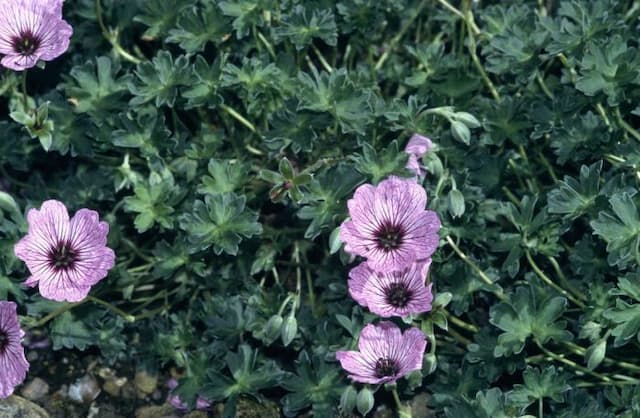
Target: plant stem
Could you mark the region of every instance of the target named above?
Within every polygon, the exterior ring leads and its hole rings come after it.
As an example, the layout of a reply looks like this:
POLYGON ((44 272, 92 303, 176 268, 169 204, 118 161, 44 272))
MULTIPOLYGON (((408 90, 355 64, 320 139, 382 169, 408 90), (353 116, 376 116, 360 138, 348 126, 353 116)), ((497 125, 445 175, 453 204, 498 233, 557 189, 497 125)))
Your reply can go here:
POLYGON ((540 279, 553 288, 582 309, 586 309, 586 305, 571 294, 552 281, 539 267, 535 262, 530 254, 529 250, 525 250, 525 255, 529 264, 540 279))
POLYGON ((449 328, 446 332, 457 341, 465 346, 465 347, 473 343, 472 342, 472 341, 462 335, 453 329, 449 328))
POLYGON ((428 0, 422 0, 418 6, 414 10, 413 14, 408 21, 404 23, 398 33, 393 37, 388 46, 376 63, 374 67, 375 71, 379 70, 388 58, 392 51, 395 49, 399 42, 404 36, 413 23, 417 18, 421 12, 423 8, 428 4, 428 0))
POLYGON ((300 305, 301 294, 302 284, 302 274, 300 264, 300 251, 299 246, 297 241, 294 241, 294 250, 292 256, 292 261, 296 263, 296 294, 294 304, 292 311, 295 311, 300 305))
MULTIPOLYGON (((451 12, 457 16, 464 21, 467 22, 465 15, 459 10, 453 6, 445 0, 438 0, 438 2, 451 12)), ((470 28, 473 32, 474 35, 479 35, 482 33, 481 31, 474 22, 470 22, 470 28)))
POLYGON ((110 32, 107 28, 103 20, 102 11, 101 0, 96 0, 95 5, 96 17, 103 36, 112 46, 117 54, 121 56, 124 59, 134 64, 138 64, 143 61, 134 56, 125 50, 119 43, 117 39, 117 35, 110 32))
POLYGON ((469 39, 468 48, 473 62, 490 92, 492 96, 496 101, 500 101, 501 98, 497 90, 485 70, 477 54, 477 45, 475 37, 476 33, 473 29, 475 25, 472 12, 467 9, 464 20, 468 29, 468 33, 469 39))
POLYGON ((571 368, 584 374, 586 374, 599 379, 605 382, 614 382, 608 376, 592 371, 587 368, 580 365, 568 359, 566 359, 564 355, 559 355, 552 352, 543 346, 540 342, 536 340, 537 346, 549 357, 555 360, 565 364, 571 368))
POLYGON ((549 89, 544 81, 544 80, 539 72, 536 72, 536 80, 538 83, 540 87, 543 92, 549 99, 554 100, 554 96, 552 92, 549 89))
MULTIPOLYGON (((603 363, 609 365, 616 365, 620 367, 636 373, 640 373, 640 366, 634 364, 619 360, 610 358, 611 357, 604 357, 603 363)), ((563 342, 562 344, 568 348, 574 353, 581 356, 585 355, 586 349, 572 342, 563 342)))
POLYGON ((604 108, 600 102, 599 101, 596 105, 596 109, 600 115, 608 129, 610 131, 612 130, 610 122, 608 117, 604 108))
POLYGON ((116 314, 122 317, 125 321, 130 322, 135 322, 136 318, 135 316, 128 314, 122 310, 111 304, 103 300, 93 296, 89 295, 86 299, 87 301, 91 301, 97 304, 101 305, 110 310, 116 314))
POLYGON ((313 44, 310 45, 318 58, 322 66, 328 73, 332 73, 333 72, 333 68, 331 66, 327 61, 320 50, 313 44))
POLYGON ((82 304, 88 300, 86 299, 80 302, 68 303, 54 311, 50 313, 31 325, 26 327, 27 331, 28 330, 41 327, 53 319, 67 311, 77 306, 82 304))
POLYGON ((630 125, 624 120, 623 120, 618 107, 616 107, 614 112, 618 123, 624 130, 635 138, 635 139, 640 141, 640 133, 630 125))
POLYGON ((28 111, 28 105, 27 84, 27 71, 26 69, 22 71, 22 78, 21 85, 22 83, 23 104, 23 111, 26 112, 28 111))
POLYGON ((265 46, 269 54, 274 60, 276 59, 276 55, 274 51, 273 47, 271 44, 264 36, 260 31, 257 31, 257 36, 259 39, 265 46))
MULTIPOLYGON (((484 271, 463 252, 460 249, 451 238, 448 234, 445 238, 447 242, 461 259, 475 271, 483 282, 492 288, 496 287, 495 283, 484 273, 484 271)), ((501 288, 496 289, 491 291, 502 301, 508 300, 501 288)))
POLYGON ((121 238, 121 242, 125 244, 128 247, 139 257, 149 263, 154 263, 155 259, 144 254, 139 250, 135 243, 133 243, 130 239, 122 237, 124 238, 121 238))
POLYGON ((538 416, 539 418, 543 418, 543 399, 542 397, 538 399, 538 416))
POLYGON ((539 151, 537 151, 538 157, 543 165, 547 170, 554 182, 558 182, 558 178, 552 166, 549 162, 547 158, 539 151))
POLYGON ((581 292, 573 287, 569 282, 567 278, 562 271, 557 261, 551 256, 547 256, 547 260, 549 261, 560 280, 567 289, 572 292, 575 296, 584 301, 589 299, 581 292))
POLYGON ((393 397, 397 407, 398 417, 401 418, 412 418, 412 415, 410 407, 408 407, 402 404, 398 395, 396 386, 394 385, 391 390, 393 397))
POLYGON ((472 324, 470 324, 464 321, 453 315, 445 309, 443 307, 441 310, 450 322, 461 328, 473 333, 477 332, 479 329, 478 327, 472 324))
POLYGON ((258 132, 257 131, 254 125, 238 112, 234 109, 224 104, 219 104, 220 108, 237 120, 251 131, 254 133, 258 132))

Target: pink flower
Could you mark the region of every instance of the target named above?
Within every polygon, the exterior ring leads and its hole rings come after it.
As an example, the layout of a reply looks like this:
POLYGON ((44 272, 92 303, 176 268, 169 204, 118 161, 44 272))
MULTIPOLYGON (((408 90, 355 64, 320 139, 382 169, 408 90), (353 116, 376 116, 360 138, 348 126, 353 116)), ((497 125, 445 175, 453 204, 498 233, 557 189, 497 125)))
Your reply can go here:
POLYGON ((62 6, 63 0, 1 0, 0 5, 0 54, 4 55, 0 63, 4 66, 13 70, 22 71, 34 66, 40 60, 49 61, 55 59, 67 50, 73 30, 69 24, 62 19, 62 6))
POLYGON ((403 332, 392 322, 384 321, 376 325, 368 324, 361 332, 358 343, 359 351, 338 351, 335 356, 340 362, 342 367, 348 372, 351 379, 358 382, 374 384, 391 383, 411 372, 422 368, 422 361, 427 342, 424 333, 415 327, 403 332))
POLYGON ((39 290, 42 296, 51 300, 73 302, 80 301, 88 295, 90 288, 105 277, 114 264, 115 258, 114 251, 106 246, 109 226, 106 222, 100 222, 98 213, 88 209, 81 209, 70 219, 65 205, 57 200, 48 200, 43 203, 40 210, 32 209, 28 212, 27 218, 29 226, 28 234, 17 243, 14 248, 15 255, 25 262, 32 275, 24 283, 29 286, 39 285, 39 290))
POLYGON ((375 186, 367 184, 358 187, 353 196, 347 203, 351 219, 342 223, 340 230, 340 238, 345 244, 345 251, 367 258, 368 267, 378 272, 402 271, 416 261, 429 259, 436 249, 439 242, 438 232, 441 225, 436 212, 425 209, 427 198, 425 190, 413 180, 391 177, 375 186))
POLYGON ((428 138, 418 134, 414 134, 410 139, 405 148, 405 152, 409 154, 409 158, 407 162, 406 168, 415 173, 418 179, 422 179, 426 174, 426 172, 420 164, 419 160, 428 152, 433 148, 433 142, 428 138))
POLYGON ((26 359, 21 341, 24 336, 24 332, 20 327, 17 314, 17 308, 15 302, 0 301, 0 398, 5 398, 9 396, 13 393, 15 387, 24 381, 27 372, 29 368, 29 364, 26 359))
MULTIPOLYGON (((179 396, 174 394, 170 392, 167 398, 167 402, 168 402, 175 408, 181 410, 187 410, 188 406, 179 396)), ((195 406, 197 410, 205 410, 210 408, 212 404, 207 400, 198 395, 196 402, 196 406, 195 406)), ((172 378, 167 381, 167 387, 171 390, 175 389, 178 385, 176 378, 172 378)))
POLYGON ((403 317, 413 314, 423 313, 431 310, 433 297, 431 290, 431 285, 425 287, 425 279, 431 260, 415 263, 401 271, 381 273, 371 270, 366 263, 362 263, 349 272, 349 292, 353 299, 361 305, 368 308, 372 312, 383 317, 399 316, 403 317))

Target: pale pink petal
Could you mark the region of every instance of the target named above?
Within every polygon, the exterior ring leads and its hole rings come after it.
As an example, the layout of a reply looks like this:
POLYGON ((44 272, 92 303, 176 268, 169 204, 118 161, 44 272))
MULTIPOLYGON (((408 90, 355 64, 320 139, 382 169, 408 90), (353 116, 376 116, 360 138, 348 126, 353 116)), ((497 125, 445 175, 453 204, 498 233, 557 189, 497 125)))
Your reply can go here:
POLYGON ((24 349, 21 343, 24 332, 20 327, 17 315, 16 307, 15 303, 6 301, 0 301, 0 331, 6 336, 7 340, 6 345, 0 353, 0 398, 5 398, 9 396, 13 393, 15 387, 24 381, 29 365, 24 354, 24 349))

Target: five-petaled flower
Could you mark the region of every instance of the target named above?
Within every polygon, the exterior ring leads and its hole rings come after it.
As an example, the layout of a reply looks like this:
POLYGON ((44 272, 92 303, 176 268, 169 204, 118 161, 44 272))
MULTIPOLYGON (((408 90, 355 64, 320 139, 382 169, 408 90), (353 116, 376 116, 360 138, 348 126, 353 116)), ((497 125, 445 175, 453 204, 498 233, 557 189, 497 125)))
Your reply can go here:
POLYGON ((69 24, 62 19, 62 8, 63 0, 1 0, 0 5, 0 54, 4 55, 0 63, 4 66, 13 70, 22 71, 34 66, 40 60, 49 61, 55 59, 67 50, 73 30, 69 24))
POLYGON ((364 327, 360 335, 358 343, 359 351, 336 351, 336 357, 340 362, 342 367, 348 372, 351 379, 358 382, 374 384, 391 383, 411 372, 422 368, 423 357, 427 342, 424 333, 415 327, 409 329, 403 333, 396 325, 388 321, 383 321, 376 325, 370 324, 364 327))
POLYGON ((370 268, 379 272, 386 272, 403 270, 414 262, 430 258, 437 248, 439 241, 440 220, 434 211, 426 210, 427 197, 424 188, 411 179, 403 179, 396 177, 391 177, 374 186, 367 184, 361 186, 354 192, 354 197, 347 202, 351 219, 343 223, 340 229, 340 238, 345 244, 345 251, 366 258, 370 268))
POLYGON ((30 286, 39 285, 40 295, 51 300, 76 302, 85 298, 93 285, 103 279, 114 265, 115 257, 114 251, 106 246, 109 226, 106 222, 100 222, 98 213, 88 209, 80 209, 70 220, 65 204, 55 200, 48 200, 43 203, 40 210, 32 209, 28 212, 27 218, 29 226, 28 234, 17 243, 14 248, 15 255, 25 262, 32 275, 24 283, 30 286))
POLYGON ((433 297, 431 290, 431 285, 425 287, 425 280, 431 260, 425 262, 417 262, 401 271, 381 273, 371 270, 366 263, 362 263, 350 271, 348 284, 350 296, 362 306, 368 307, 370 311, 382 317, 398 316, 403 317, 413 314, 423 313, 431 310, 433 297))
POLYGON ((19 324, 16 305, 14 302, 0 301, 0 399, 8 397, 13 393, 15 386, 19 385, 25 378, 30 365, 25 358, 24 349, 21 343, 24 333, 19 324))

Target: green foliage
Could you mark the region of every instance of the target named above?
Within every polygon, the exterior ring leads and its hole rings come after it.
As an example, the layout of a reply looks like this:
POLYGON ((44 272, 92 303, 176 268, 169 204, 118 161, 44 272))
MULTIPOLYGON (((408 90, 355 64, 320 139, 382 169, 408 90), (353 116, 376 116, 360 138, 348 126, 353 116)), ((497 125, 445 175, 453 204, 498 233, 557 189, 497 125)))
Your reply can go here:
POLYGON ((503 302, 493 306, 490 313, 490 322, 504 332, 498 336, 497 343, 494 352, 496 357, 507 356, 520 353, 524 347, 526 340, 532 336, 537 343, 543 344, 552 339, 558 342, 572 339, 571 333, 565 330, 566 321, 558 320, 566 308, 567 300, 562 297, 545 298, 540 300, 534 288, 518 287, 507 302, 503 302))
POLYGON ((633 195, 623 192, 624 193, 614 194, 609 200, 613 214, 608 211, 601 211, 597 219, 591 222, 595 234, 599 235, 607 242, 608 262, 612 265, 616 265, 623 270, 630 261, 640 262, 640 218, 638 215, 637 208, 633 200, 633 195))
POLYGON ((189 240, 195 250, 203 250, 213 246, 214 252, 219 255, 224 251, 228 254, 236 255, 239 249, 238 244, 242 241, 242 237, 248 238, 262 233, 262 226, 256 221, 258 216, 245 209, 246 198, 232 193, 224 193, 225 194, 205 195, 204 202, 198 199, 194 204, 192 213, 183 215, 180 220, 180 228, 189 233, 189 240))
POLYGON ((283 16, 281 20, 281 26, 274 30, 275 37, 280 40, 289 39, 299 51, 304 48, 312 42, 313 38, 321 38, 327 45, 336 46, 337 42, 337 30, 334 16, 332 10, 312 10, 311 16, 307 16, 307 11, 304 6, 298 5, 293 10, 291 14, 283 16))
POLYGON ((21 74, 6 69, 0 75, 0 94, 6 110, 0 121, 0 298, 18 301, 23 325, 50 339, 55 350, 90 350, 119 372, 141 367, 182 373, 176 393, 192 408, 199 396, 222 405, 224 416, 240 415, 246 399, 267 400, 285 415, 331 417, 356 413, 379 414, 395 406, 385 388, 351 382, 335 359, 335 351, 355 348, 361 327, 378 319, 349 298, 348 271, 362 260, 344 252, 339 226, 349 216, 347 202, 360 184, 377 184, 390 175, 412 178, 404 148, 414 133, 430 137, 435 147, 418 160, 427 172, 421 183, 442 223, 441 240, 427 276, 437 301, 432 312, 393 321, 404 328, 417 325, 429 335, 422 371, 395 383, 401 401, 422 405, 425 392, 434 415, 453 417, 517 417, 604 418, 640 416, 640 364, 635 353, 640 342, 640 219, 637 196, 640 161, 640 56, 637 36, 639 9, 636 1, 576 0, 503 2, 395 0, 150 0, 130 2, 81 0, 65 2, 64 15, 75 30, 69 50, 57 60, 27 71, 25 97, 21 74), (37 297, 37 290, 21 285, 29 273, 12 249, 27 230, 27 211, 52 198, 63 200, 72 212, 84 207, 95 209, 110 228, 108 245, 116 252, 116 265, 90 293, 118 310, 88 302, 67 307, 37 297))
POLYGON ((135 106, 153 101, 156 107, 166 105, 173 108, 178 92, 178 87, 187 83, 188 65, 188 59, 184 56, 180 56, 175 60, 169 52, 165 51, 160 51, 157 56, 153 58, 152 62, 145 62, 137 66, 136 75, 139 83, 129 83, 129 89, 135 97, 130 100, 130 105, 135 106))

